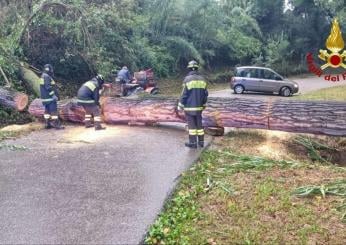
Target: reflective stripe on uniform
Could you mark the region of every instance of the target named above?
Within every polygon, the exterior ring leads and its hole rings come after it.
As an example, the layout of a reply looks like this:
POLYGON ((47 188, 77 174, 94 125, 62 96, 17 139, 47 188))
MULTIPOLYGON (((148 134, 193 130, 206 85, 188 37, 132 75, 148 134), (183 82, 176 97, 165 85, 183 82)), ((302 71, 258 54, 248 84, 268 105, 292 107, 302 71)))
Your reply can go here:
POLYGON ((88 87, 92 92, 96 89, 96 85, 91 81, 89 81, 85 83, 84 86, 88 87))
POLYGON ((52 91, 48 94, 52 96, 56 93, 53 91, 52 91))
POLYGON ((188 108, 184 107, 184 111, 201 111, 205 108, 203 107, 190 107, 188 108))
POLYGON ((206 133, 204 133, 204 129, 199 129, 201 130, 197 130, 197 134, 198 136, 202 136, 206 133))
POLYGON ((94 121, 97 122, 101 122, 101 117, 97 116, 95 118, 94 116, 94 121))
POLYGON ((44 119, 50 119, 51 115, 49 114, 44 114, 44 119))
MULTIPOLYGON (((44 78, 40 78, 39 81, 40 81, 40 85, 44 85, 44 78)), ((56 83, 52 78, 51 81, 51 85, 55 85, 56 83)))
POLYGON ((85 114, 85 118, 84 121, 91 121, 92 117, 92 115, 87 114, 86 116, 85 114))
POLYGON ((184 108, 184 105, 183 104, 179 102, 178 105, 180 107, 184 108))
POLYGON ((81 103, 92 104, 90 103, 95 103, 95 101, 93 100, 84 100, 78 99, 77 102, 81 103))
POLYGON ((53 100, 53 98, 48 98, 50 99, 41 99, 42 102, 52 102, 53 100))
POLYGON ((187 82, 186 85, 188 90, 195 89, 206 89, 207 85, 207 83, 205 81, 201 80, 192 80, 194 81, 187 82))
POLYGON ((193 129, 189 130, 189 135, 193 135, 193 136, 197 135, 197 130, 196 129, 193 129))
POLYGON ((55 120, 58 119, 58 116, 54 115, 56 116, 51 116, 51 119, 55 120))

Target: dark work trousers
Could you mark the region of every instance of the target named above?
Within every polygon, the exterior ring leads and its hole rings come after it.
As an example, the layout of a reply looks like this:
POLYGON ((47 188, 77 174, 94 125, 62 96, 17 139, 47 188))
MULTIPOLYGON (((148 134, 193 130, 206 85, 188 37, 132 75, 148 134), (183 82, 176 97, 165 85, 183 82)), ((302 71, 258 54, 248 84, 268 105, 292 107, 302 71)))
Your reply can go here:
POLYGON ((51 101, 53 102, 42 104, 45 106, 44 119, 46 120, 50 120, 50 119, 54 120, 58 119, 57 102, 55 101, 51 101))
POLYGON ((196 112, 190 113, 186 112, 185 114, 188 125, 189 133, 189 142, 193 144, 197 144, 197 138, 200 143, 204 142, 204 130, 202 124, 202 112, 196 112))
POLYGON ((87 124, 91 124, 92 122, 92 118, 93 118, 95 123, 99 123, 101 122, 101 118, 100 115, 101 115, 100 111, 99 106, 98 106, 94 104, 88 105, 90 104, 84 104, 82 105, 86 113, 85 112, 85 117, 84 122, 87 124))

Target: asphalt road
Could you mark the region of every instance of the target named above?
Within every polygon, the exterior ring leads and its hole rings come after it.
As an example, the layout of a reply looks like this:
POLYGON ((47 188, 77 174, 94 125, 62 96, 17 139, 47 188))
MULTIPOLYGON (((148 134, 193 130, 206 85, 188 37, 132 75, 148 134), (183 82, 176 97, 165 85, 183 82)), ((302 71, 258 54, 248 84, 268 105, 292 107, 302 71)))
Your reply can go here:
MULTIPOLYGON (((308 93, 317 90, 321 89, 335 86, 346 85, 346 81, 336 82, 325 81, 324 78, 320 78, 316 76, 310 76, 305 78, 293 77, 288 79, 295 81, 299 84, 299 91, 297 94, 293 95, 293 98, 299 96, 299 95, 308 93)), ((265 98, 278 99, 285 99, 285 97, 279 96, 278 95, 249 92, 246 92, 243 94, 238 95, 233 93, 234 92, 230 89, 226 89, 228 90, 215 91, 210 94, 211 96, 216 97, 230 97, 253 98, 262 98, 267 99, 265 98)))
POLYGON ((178 177, 186 169, 198 158, 200 151, 190 150, 183 146, 187 134, 181 129, 155 127, 155 128, 112 126, 101 132, 70 125, 65 131, 42 130, 16 140, 9 140, 2 143, 3 148, 0 152, 0 244, 138 244, 141 240, 161 209, 167 196, 175 185, 178 177), (8 149, 12 145, 28 147, 25 151, 8 149))
MULTIPOLYGON (((0 244, 138 244, 141 240, 161 209, 167 196, 174 187, 180 174, 198 158, 200 151, 186 149, 183 145, 187 137, 186 133, 181 129, 156 127, 152 128, 117 126, 108 126, 107 130, 99 132, 79 126, 69 126, 65 131, 42 130, 16 140, 8 140, 0 144, 0 204, 0 244), (25 146, 27 150, 21 151, 14 146, 25 146)), ((338 85, 315 78, 294 79, 300 84, 301 92, 305 93, 320 88, 338 85)), ((210 93, 214 96, 227 97, 232 96, 265 97, 269 96, 253 94, 235 95, 229 90, 210 93)), ((283 98, 271 95, 270 97, 283 98)))

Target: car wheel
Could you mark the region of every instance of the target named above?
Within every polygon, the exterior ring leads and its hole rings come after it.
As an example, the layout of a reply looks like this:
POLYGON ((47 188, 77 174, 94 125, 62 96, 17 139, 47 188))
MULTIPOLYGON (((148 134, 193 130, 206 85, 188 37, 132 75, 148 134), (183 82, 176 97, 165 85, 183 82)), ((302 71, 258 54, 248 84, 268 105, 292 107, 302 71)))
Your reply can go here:
POLYGON ((244 87, 241 85, 236 85, 234 88, 235 95, 236 94, 242 94, 244 91, 244 87))
POLYGON ((288 87, 283 87, 280 91, 280 95, 286 97, 288 97, 292 95, 291 89, 288 87))

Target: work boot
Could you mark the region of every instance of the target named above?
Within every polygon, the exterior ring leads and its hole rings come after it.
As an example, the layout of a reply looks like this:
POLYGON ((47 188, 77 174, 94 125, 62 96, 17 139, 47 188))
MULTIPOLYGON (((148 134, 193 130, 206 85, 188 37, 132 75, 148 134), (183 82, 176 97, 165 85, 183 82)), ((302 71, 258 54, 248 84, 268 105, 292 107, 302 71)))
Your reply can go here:
POLYGON ((195 143, 187 142, 186 141, 185 146, 190 148, 197 149, 197 142, 195 143))
POLYGON ((95 128, 96 132, 98 130, 105 130, 106 128, 107 127, 102 127, 101 123, 97 122, 95 122, 95 128))
POLYGON ((198 136, 198 143, 199 147, 203 148, 204 146, 204 136, 200 136, 202 135, 198 136))
POLYGON ((197 149, 197 145, 196 136, 190 135, 189 136, 189 142, 185 143, 185 146, 190 148, 197 149))
POLYGON ((89 120, 90 121, 85 121, 85 128, 90 128, 94 126, 92 122, 89 120))
POLYGON ((52 127, 58 130, 65 129, 65 127, 61 125, 61 123, 59 119, 56 119, 52 121, 52 127))
POLYGON ((51 125, 50 119, 45 119, 45 129, 50 129, 54 127, 51 125))

